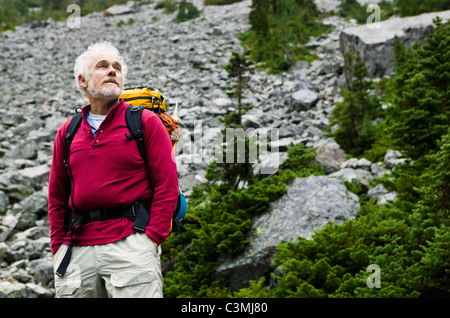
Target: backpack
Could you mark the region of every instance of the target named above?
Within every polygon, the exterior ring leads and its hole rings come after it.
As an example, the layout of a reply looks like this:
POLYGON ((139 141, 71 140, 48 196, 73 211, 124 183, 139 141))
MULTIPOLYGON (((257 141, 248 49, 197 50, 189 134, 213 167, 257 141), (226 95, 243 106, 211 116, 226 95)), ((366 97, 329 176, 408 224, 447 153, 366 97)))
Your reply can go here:
MULTIPOLYGON (((129 105, 126 111, 125 118, 130 134, 126 134, 127 139, 136 139, 138 149, 143 159, 147 161, 146 157, 145 146, 143 139, 142 124, 142 112, 146 109, 153 111, 160 119, 167 131, 174 147, 181 134, 177 120, 173 119, 166 111, 166 107, 164 97, 159 91, 149 86, 145 87, 125 88, 121 97, 129 105)), ((172 216, 171 223, 171 228, 170 233, 175 232, 181 235, 187 229, 179 222, 186 216, 187 206, 185 197, 180 190, 177 203, 172 216)), ((70 145, 81 123, 82 115, 78 113, 71 118, 72 119, 68 126, 65 138, 66 144, 66 151, 68 157, 70 145)), ((135 229, 142 230, 145 226, 147 220, 143 219, 138 227, 135 226, 135 229)), ((71 194, 71 182, 68 189, 71 194)))
MULTIPOLYGON (((160 119, 167 131, 175 149, 177 142, 181 135, 177 120, 171 117, 166 111, 167 110, 164 97, 158 90, 146 85, 146 87, 125 88, 121 96, 124 101, 130 105, 127 110, 125 118, 130 134, 126 134, 127 139, 135 139, 141 156, 146 160, 145 147, 143 140, 141 115, 143 110, 148 109, 154 112, 160 119)), ((171 232, 175 223, 176 227, 175 232, 180 233, 187 230, 180 224, 180 220, 184 218, 187 210, 186 200, 180 189, 178 201, 173 214, 171 228, 171 232)))

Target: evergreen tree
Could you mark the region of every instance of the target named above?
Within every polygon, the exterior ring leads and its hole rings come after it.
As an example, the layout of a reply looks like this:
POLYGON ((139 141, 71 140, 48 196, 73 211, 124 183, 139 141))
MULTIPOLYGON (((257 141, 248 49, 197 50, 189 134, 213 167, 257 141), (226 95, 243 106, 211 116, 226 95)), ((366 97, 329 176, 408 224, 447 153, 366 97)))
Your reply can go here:
POLYGON ((250 162, 250 143, 253 142, 243 131, 241 120, 243 112, 247 110, 242 105, 243 94, 248 87, 248 83, 254 71, 253 64, 247 57, 242 55, 237 52, 233 52, 228 64, 223 67, 228 73, 228 77, 235 82, 228 87, 227 93, 229 96, 237 98, 237 103, 236 112, 225 115, 223 121, 226 125, 222 131, 222 137, 226 138, 226 145, 221 154, 222 158, 221 162, 213 162, 207 169, 206 178, 210 181, 218 181, 223 182, 221 189, 224 194, 230 189, 236 189, 241 182, 252 182, 253 174, 252 162, 250 162), (233 162, 227 161, 232 156, 233 162), (239 134, 237 129, 243 133, 239 134), (229 135, 231 135, 231 140, 229 140, 229 135))
POLYGON ((407 211, 411 211, 419 196, 418 189, 421 185, 421 175, 429 163, 427 157, 438 150, 438 144, 442 137, 447 131, 450 120, 450 108, 449 104, 450 92, 450 30, 438 18, 434 20, 436 26, 435 31, 428 37, 423 45, 412 52, 413 48, 404 56, 411 56, 413 61, 405 63, 405 69, 394 82, 397 86, 394 90, 391 107, 387 108, 386 119, 386 129, 385 134, 389 136, 392 145, 403 152, 404 156, 412 159, 411 163, 400 166, 392 173, 394 177, 392 182, 385 183, 387 187, 397 192, 398 198, 396 205, 407 211))
POLYGON ((243 95, 245 90, 249 88, 248 83, 250 79, 251 74, 254 74, 253 62, 249 60, 246 56, 242 55, 237 52, 232 52, 232 56, 229 61, 224 67, 228 74, 229 79, 234 80, 235 83, 228 87, 227 94, 231 97, 237 97, 237 112, 235 118, 233 119, 234 123, 240 126, 241 124, 241 118, 244 110, 242 106, 242 101, 243 95))
POLYGON ((265 0, 253 0, 252 3, 251 10, 249 14, 249 21, 252 27, 253 32, 257 35, 257 38, 264 38, 269 36, 269 26, 270 2, 265 0))
POLYGON ((3 31, 13 29, 18 24, 19 20, 19 13, 16 9, 14 5, 16 3, 12 0, 3 0, 1 1, 0 12, 0 31, 3 31))
POLYGON ((314 59, 314 55, 310 54, 303 45, 309 41, 310 36, 314 36, 325 32, 325 27, 316 21, 318 14, 318 10, 313 0, 252 0, 252 9, 249 14, 249 20, 251 28, 246 36, 245 43, 248 47, 250 56, 259 66, 267 69, 271 72, 276 73, 282 71, 287 71, 297 60, 305 60, 310 61, 314 59))
POLYGON ((427 12, 432 12, 448 10, 450 9, 450 0, 393 0, 401 16, 412 16, 427 12))
MULTIPOLYGON (((428 156, 429 163, 421 177, 421 185, 418 192, 421 198, 417 203, 414 212, 414 218, 417 226, 425 228, 430 227, 438 228, 441 226, 450 226, 450 141, 450 127, 447 133, 440 142, 440 150, 436 153, 428 156)), ((426 236, 424 239, 428 239, 426 236)))
POLYGON ((372 83, 364 78, 367 76, 367 69, 358 55, 354 55, 346 51, 345 58, 345 70, 346 86, 343 95, 344 100, 333 109, 331 125, 338 125, 337 130, 332 134, 336 141, 342 148, 346 152, 354 156, 359 156, 369 149, 377 138, 377 131, 374 127, 373 120, 379 116, 381 111, 381 105, 379 99, 369 93, 369 89, 372 88, 372 83))
POLYGON ((364 6, 363 6, 356 0, 345 0, 341 2, 340 8, 338 14, 342 17, 347 18, 351 17, 357 20, 358 23, 362 23, 366 22, 367 16, 367 14, 364 6))
POLYGON ((387 117, 388 129, 396 146, 404 152, 405 156, 414 160, 419 159, 431 151, 436 151, 438 142, 443 134, 445 134, 450 120, 450 29, 442 24, 442 20, 438 18, 433 21, 436 25, 434 33, 426 39, 425 44, 417 50, 418 58, 417 63, 413 69, 407 73, 401 95, 393 101, 393 106, 389 108, 387 117))
POLYGON ((429 296, 450 296, 450 186, 450 127, 447 133, 442 139, 440 143, 440 151, 427 157, 429 163, 420 179, 420 185, 418 192, 420 198, 413 208, 413 212, 410 218, 412 226, 411 237, 411 242, 416 248, 424 274, 415 278, 416 282, 416 289, 420 289, 422 294, 429 296))
POLYGON ((200 16, 200 12, 199 11, 191 2, 187 2, 186 0, 181 0, 179 4, 178 5, 178 12, 174 20, 175 22, 179 23, 193 19, 194 19, 200 16))

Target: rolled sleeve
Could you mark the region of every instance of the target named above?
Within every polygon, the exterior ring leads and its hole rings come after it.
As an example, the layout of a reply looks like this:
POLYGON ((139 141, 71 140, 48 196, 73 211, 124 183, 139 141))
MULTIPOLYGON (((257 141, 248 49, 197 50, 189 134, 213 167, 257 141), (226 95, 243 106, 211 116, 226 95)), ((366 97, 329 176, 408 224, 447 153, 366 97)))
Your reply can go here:
POLYGON ((54 255, 63 242, 65 235, 64 226, 65 214, 68 202, 68 176, 63 163, 66 157, 65 142, 65 131, 67 130, 68 122, 66 122, 58 131, 55 140, 51 168, 49 177, 48 198, 48 209, 50 228, 51 249, 54 255))

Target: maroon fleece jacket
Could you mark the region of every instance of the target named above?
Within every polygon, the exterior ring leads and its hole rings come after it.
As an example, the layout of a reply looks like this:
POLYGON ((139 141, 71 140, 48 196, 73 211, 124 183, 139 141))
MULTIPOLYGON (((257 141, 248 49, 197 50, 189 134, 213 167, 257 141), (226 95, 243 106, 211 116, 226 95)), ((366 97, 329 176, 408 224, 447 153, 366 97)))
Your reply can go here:
MULTIPOLYGON (((150 219, 145 233, 157 244, 161 244, 169 234, 172 214, 176 205, 179 191, 176 164, 171 142, 165 128, 157 116, 148 110, 142 113, 142 124, 147 153, 147 165, 140 154, 135 140, 128 140, 125 135, 129 132, 125 120, 125 112, 128 105, 122 100, 112 108, 94 136, 86 117, 90 104, 82 108, 82 121, 70 148, 70 166, 73 177, 73 201, 76 212, 89 209, 128 206, 135 202, 152 200, 150 219)), ((69 178, 63 162, 66 158, 65 136, 70 120, 67 120, 59 129, 55 139, 49 182, 48 197, 51 243, 52 252, 56 253, 62 243, 69 244, 69 234, 63 230, 65 208, 71 201, 67 202, 69 178)), ((84 246, 111 243, 132 234, 132 221, 124 218, 90 223, 74 230, 73 245, 84 246)))

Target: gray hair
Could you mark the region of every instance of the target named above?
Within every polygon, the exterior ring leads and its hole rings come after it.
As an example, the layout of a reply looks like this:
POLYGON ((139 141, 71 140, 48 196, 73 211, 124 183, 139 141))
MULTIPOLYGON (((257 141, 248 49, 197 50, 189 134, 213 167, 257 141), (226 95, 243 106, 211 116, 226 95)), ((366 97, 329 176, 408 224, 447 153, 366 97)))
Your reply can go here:
POLYGON ((125 62, 124 58, 120 55, 118 49, 113 45, 109 42, 105 41, 104 42, 100 42, 90 45, 87 50, 80 55, 77 59, 73 70, 75 79, 76 86, 82 95, 87 98, 87 93, 85 88, 81 86, 78 80, 79 75, 83 76, 83 77, 87 82, 89 79, 89 68, 88 61, 90 57, 96 53, 108 50, 118 56, 120 63, 122 67, 122 74, 124 83, 127 73, 128 69, 125 62))

